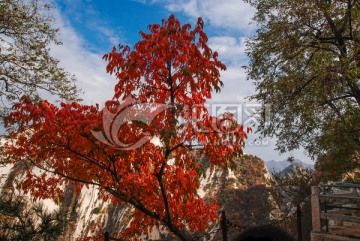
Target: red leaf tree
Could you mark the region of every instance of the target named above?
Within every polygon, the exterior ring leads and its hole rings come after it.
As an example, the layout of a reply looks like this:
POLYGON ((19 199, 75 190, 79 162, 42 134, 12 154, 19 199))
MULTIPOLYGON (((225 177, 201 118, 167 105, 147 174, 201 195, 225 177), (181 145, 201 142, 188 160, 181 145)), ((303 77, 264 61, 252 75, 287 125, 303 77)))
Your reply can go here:
POLYGON ((227 168, 234 158, 242 153, 246 134, 241 126, 236 122, 231 114, 227 114, 220 118, 211 117, 204 105, 211 96, 212 91, 219 91, 222 84, 220 77, 220 70, 225 70, 225 66, 217 58, 217 53, 212 51, 207 45, 207 35, 203 32, 204 24, 200 17, 194 29, 188 24, 182 25, 172 14, 167 20, 163 20, 161 25, 154 24, 149 26, 150 33, 140 32, 142 40, 137 43, 132 51, 128 46, 119 46, 103 57, 108 61, 107 72, 116 75, 118 81, 113 99, 107 102, 103 111, 99 110, 98 106, 87 106, 76 103, 63 103, 58 107, 46 101, 35 103, 24 97, 21 103, 14 105, 15 112, 7 119, 8 126, 17 126, 10 135, 14 140, 6 145, 7 161, 14 163, 21 161, 27 163, 29 168, 22 185, 23 189, 31 192, 35 197, 42 198, 50 197, 56 200, 61 194, 60 186, 74 180, 79 190, 83 184, 99 186, 101 199, 111 199, 115 204, 124 203, 135 207, 131 223, 125 232, 118 234, 120 238, 131 239, 149 231, 154 227, 164 226, 182 240, 189 240, 193 232, 204 232, 209 224, 217 218, 217 204, 205 204, 197 193, 203 168, 198 158, 199 153, 209 158, 212 167, 217 166, 227 168), (35 166, 46 171, 41 174, 31 171, 35 166), (201 147, 200 150, 194 151, 194 147, 201 147))

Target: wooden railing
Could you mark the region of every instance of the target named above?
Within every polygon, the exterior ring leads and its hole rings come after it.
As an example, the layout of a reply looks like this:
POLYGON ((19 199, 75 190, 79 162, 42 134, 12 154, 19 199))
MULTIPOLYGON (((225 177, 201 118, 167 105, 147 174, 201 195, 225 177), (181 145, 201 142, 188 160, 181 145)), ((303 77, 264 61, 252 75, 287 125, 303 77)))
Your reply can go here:
POLYGON ((360 223, 360 185, 356 184, 342 183, 344 184, 325 185, 320 188, 316 186, 312 186, 312 194, 311 198, 312 206, 312 222, 313 232, 329 232, 329 220, 332 220, 336 222, 343 222, 360 223))

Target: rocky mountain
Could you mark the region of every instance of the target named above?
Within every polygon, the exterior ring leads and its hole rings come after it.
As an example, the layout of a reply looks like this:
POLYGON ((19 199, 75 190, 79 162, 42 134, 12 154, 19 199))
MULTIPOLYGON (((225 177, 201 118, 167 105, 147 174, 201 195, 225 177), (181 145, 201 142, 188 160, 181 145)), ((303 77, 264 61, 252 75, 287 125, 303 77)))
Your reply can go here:
MULTIPOLYGON (((201 159, 206 171, 206 177, 202 179, 198 194, 206 201, 218 200, 218 205, 225 211, 227 218, 234 226, 229 230, 228 235, 229 240, 240 232, 235 226, 248 226, 267 223, 272 218, 272 209, 271 198, 266 188, 266 179, 271 177, 262 160, 254 156, 245 154, 235 162, 236 166, 233 170, 229 170, 214 169, 211 173, 208 160, 205 158, 201 159)), ((79 194, 73 193, 73 186, 71 185, 65 187, 65 195, 59 206, 50 200, 46 200, 41 204, 50 211, 57 210, 61 212, 63 216, 70 217, 69 222, 59 240, 74 240, 78 238, 81 240, 85 237, 92 234, 93 230, 98 226, 102 227, 104 232, 106 231, 111 234, 116 231, 118 232, 124 230, 131 220, 132 208, 125 205, 119 206, 115 206, 98 198, 98 189, 94 187, 83 187, 79 194)), ((151 240, 173 240, 167 233, 154 230, 154 232, 149 234, 144 235, 144 239, 151 240)), ((219 222, 210 226, 208 232, 212 232, 211 240, 217 240, 221 238, 219 230, 220 225, 219 222)), ((10 182, 9 178, 14 178, 15 173, 6 176, 6 170, 9 174, 9 170, 2 169, 2 176, 1 183, 10 182)), ((19 179, 21 179, 22 172, 18 172, 19 179)), ((2 189, 1 193, 4 194, 2 189)))
POLYGON ((314 165, 312 164, 305 163, 299 160, 300 159, 296 159, 291 163, 286 160, 278 161, 272 160, 265 162, 265 164, 269 172, 272 174, 276 172, 281 172, 285 169, 293 164, 301 164, 302 167, 308 169, 314 169, 314 165))
POLYGON ((287 167, 280 172, 280 176, 292 175, 298 173, 298 171, 300 171, 306 169, 311 169, 313 168, 305 167, 301 162, 299 163, 292 163, 287 167))
MULTIPOLYGON (((213 177, 209 176, 210 180, 207 179, 205 187, 206 193, 205 198, 215 196, 219 202, 219 204, 225 212, 227 218, 234 226, 228 230, 228 240, 232 240, 232 238, 239 234, 239 227, 244 226, 249 226, 265 224, 269 222, 272 218, 272 212, 273 208, 271 202, 271 198, 266 188, 266 179, 271 178, 262 160, 251 155, 245 155, 237 161, 237 166, 234 170, 218 171, 213 177), (206 191, 206 187, 210 188, 206 191)), ((213 237, 213 240, 221 240, 219 233, 213 237)))

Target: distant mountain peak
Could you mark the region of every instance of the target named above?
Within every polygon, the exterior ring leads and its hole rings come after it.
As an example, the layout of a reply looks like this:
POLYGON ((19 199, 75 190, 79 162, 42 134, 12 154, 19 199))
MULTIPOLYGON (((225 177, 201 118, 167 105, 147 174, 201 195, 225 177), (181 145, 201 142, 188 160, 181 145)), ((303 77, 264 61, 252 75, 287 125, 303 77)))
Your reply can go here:
POLYGON ((290 166, 293 165, 295 166, 300 164, 302 168, 309 169, 314 169, 314 165, 312 164, 305 163, 299 160, 300 159, 295 159, 292 163, 288 162, 286 158, 285 160, 279 161, 271 160, 267 162, 265 162, 265 164, 268 170, 271 174, 273 174, 277 172, 281 172, 283 171, 290 166))

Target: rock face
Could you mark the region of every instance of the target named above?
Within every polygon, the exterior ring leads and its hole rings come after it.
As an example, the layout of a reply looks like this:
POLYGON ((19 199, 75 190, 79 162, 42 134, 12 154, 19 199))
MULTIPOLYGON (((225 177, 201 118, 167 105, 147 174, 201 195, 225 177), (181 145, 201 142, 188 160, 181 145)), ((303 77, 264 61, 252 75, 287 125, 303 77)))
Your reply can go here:
MULTIPOLYGON (((238 234, 242 230, 235 227, 261 225, 269 222, 272 209, 269 194, 266 189, 266 179, 270 177, 270 176, 262 160, 251 155, 245 155, 236 161, 237 167, 233 170, 218 170, 209 177, 204 189, 206 193, 205 200, 208 198, 215 197, 218 201, 219 206, 225 211, 226 217, 234 226, 231 226, 228 232, 229 241, 238 234)), ((219 232, 213 240, 221 239, 219 232)))
MULTIPOLYGON (((218 200, 218 204, 225 213, 228 220, 233 224, 237 226, 248 226, 264 224, 269 221, 272 208, 269 195, 266 189, 266 180, 270 176, 262 160, 254 156, 246 154, 234 162, 238 165, 233 170, 229 170, 214 169, 211 173, 208 160, 203 157, 202 162, 206 170, 206 177, 202 179, 198 194, 206 201, 218 200)), ((61 240, 75 240, 77 237, 81 239, 91 234, 93 229, 98 225, 110 233, 118 232, 126 228, 130 220, 132 208, 126 205, 118 206, 114 206, 109 202, 105 202, 98 198, 98 190, 94 187, 83 187, 79 194, 74 194, 73 188, 70 184, 65 190, 65 198, 60 206, 54 207, 53 203, 45 202, 49 209, 59 208, 67 216, 72 217, 70 222, 66 230, 62 236, 61 240)), ((144 239, 166 239, 171 240, 166 233, 161 233, 154 231, 153 233, 144 235, 144 239)), ((209 228, 209 232, 213 231, 212 240, 217 240, 221 238, 219 228, 219 222, 213 226, 209 228)), ((238 234, 239 230, 231 226, 228 232, 229 240, 238 234)))

